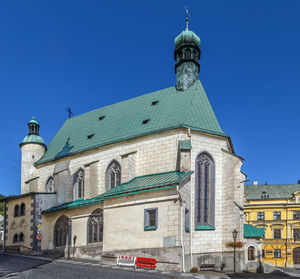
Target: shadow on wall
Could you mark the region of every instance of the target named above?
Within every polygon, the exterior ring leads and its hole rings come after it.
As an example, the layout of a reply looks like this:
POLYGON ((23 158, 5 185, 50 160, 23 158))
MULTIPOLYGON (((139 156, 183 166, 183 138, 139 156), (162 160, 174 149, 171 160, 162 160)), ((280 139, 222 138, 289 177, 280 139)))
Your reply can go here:
POLYGON ((64 157, 69 155, 71 150, 72 150, 74 146, 71 146, 69 142, 70 138, 68 138, 64 146, 60 152, 55 155, 55 157, 56 159, 64 157))

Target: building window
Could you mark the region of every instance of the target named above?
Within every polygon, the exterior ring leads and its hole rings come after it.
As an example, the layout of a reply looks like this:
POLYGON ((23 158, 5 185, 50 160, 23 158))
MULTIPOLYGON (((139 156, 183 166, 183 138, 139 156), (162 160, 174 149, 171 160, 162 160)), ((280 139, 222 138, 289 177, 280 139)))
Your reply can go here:
POLYGON ((274 249, 274 258, 281 258, 281 249, 274 249))
POLYGON ((14 210, 14 217, 18 217, 19 215, 19 205, 15 205, 14 210))
POLYGON ((190 230, 190 213, 189 209, 185 209, 185 228, 186 232, 189 232, 190 230))
POLYGON ((274 229, 274 239, 281 239, 281 229, 274 229))
POLYGON ((300 229, 298 228, 294 229, 293 230, 293 238, 296 239, 300 239, 300 229))
POLYGON ((106 171, 106 190, 108 190, 113 188, 121 184, 121 167, 119 163, 117 161, 113 160, 109 165, 106 171))
POLYGON ((265 250, 263 248, 262 253, 262 258, 265 258, 265 250))
POLYGON ((20 216, 25 216, 25 205, 23 202, 20 207, 20 216))
POLYGON ((54 181, 55 180, 51 177, 50 177, 47 182, 46 185, 46 192, 51 193, 55 192, 54 181))
POLYGON ((215 218, 214 214, 215 202, 215 173, 214 162, 210 156, 206 153, 202 153, 197 156, 195 170, 196 174, 195 197, 195 221, 196 229, 198 225, 209 225, 214 226, 214 222, 215 218))
POLYGON ((13 243, 19 242, 18 241, 18 234, 15 234, 13 237, 13 243))
POLYGON ((150 209, 145 209, 144 212, 144 230, 156 230, 158 227, 158 208, 152 208, 150 209))
POLYGON ((21 233, 19 235, 19 242, 24 242, 24 235, 25 234, 21 233))
POLYGON ((258 212, 257 215, 257 220, 265 220, 265 213, 263 212, 258 212))
POLYGON ((73 181, 73 194, 74 200, 85 197, 84 196, 84 171, 81 169, 74 174, 73 181))
POLYGON ((66 244, 69 228, 69 219, 67 216, 63 215, 59 217, 55 224, 54 231, 54 243, 55 247, 65 246, 66 244))
POLYGON ((88 243, 94 243, 103 242, 103 210, 101 209, 95 209, 97 210, 93 211, 88 220, 88 243))
POLYGON ((274 212, 273 213, 273 219, 276 220, 281 220, 281 212, 280 211, 276 211, 274 212))
POLYGON ((255 260, 255 248, 252 246, 251 245, 248 249, 248 260, 250 261, 255 260))
POLYGON ((293 211, 293 220, 299 220, 300 218, 300 211, 293 211))

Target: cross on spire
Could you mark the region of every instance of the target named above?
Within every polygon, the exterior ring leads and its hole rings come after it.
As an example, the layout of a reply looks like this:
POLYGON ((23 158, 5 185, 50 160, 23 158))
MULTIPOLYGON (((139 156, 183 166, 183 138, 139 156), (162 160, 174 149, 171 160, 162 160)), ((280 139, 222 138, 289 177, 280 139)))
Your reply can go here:
POLYGON ((188 6, 183 7, 185 8, 186 16, 187 14, 186 21, 186 28, 188 31, 188 26, 190 14, 188 8, 188 6))
POLYGON ((68 113, 68 118, 71 118, 74 113, 72 112, 70 107, 69 107, 66 109, 68 113))

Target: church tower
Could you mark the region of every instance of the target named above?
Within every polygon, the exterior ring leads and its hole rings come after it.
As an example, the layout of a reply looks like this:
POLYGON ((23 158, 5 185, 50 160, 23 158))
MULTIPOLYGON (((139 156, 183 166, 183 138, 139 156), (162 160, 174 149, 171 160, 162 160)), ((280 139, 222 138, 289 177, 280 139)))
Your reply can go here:
POLYGON ((29 187, 25 182, 31 179, 35 178, 35 168, 34 163, 40 159, 44 154, 46 150, 46 146, 43 140, 39 135, 39 131, 40 125, 36 120, 34 116, 28 123, 28 127, 29 131, 28 135, 24 138, 20 145, 22 155, 21 162, 21 194, 27 193, 33 191, 29 187))
POLYGON ((189 20, 187 17, 186 22, 186 29, 179 34, 175 39, 175 44, 174 57, 176 61, 175 69, 176 77, 177 75, 176 89, 182 91, 192 86, 198 79, 198 74, 200 70, 200 66, 198 62, 201 53, 200 46, 200 38, 192 31, 190 31, 188 27, 189 20))

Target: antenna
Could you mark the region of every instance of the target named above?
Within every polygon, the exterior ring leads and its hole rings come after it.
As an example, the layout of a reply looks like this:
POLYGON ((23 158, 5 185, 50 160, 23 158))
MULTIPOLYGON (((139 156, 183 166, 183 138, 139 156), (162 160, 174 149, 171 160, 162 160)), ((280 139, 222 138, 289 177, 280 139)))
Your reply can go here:
POLYGON ((70 107, 69 106, 66 110, 68 113, 68 118, 71 118, 74 113, 72 112, 70 107))

